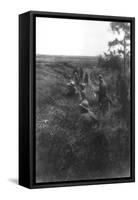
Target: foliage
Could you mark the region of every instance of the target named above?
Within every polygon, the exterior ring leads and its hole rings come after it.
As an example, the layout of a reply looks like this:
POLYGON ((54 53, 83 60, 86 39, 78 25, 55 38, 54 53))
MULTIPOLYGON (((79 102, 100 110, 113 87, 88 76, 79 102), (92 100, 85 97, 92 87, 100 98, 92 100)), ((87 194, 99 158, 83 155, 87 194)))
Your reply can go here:
POLYGON ((111 29, 114 34, 117 34, 118 38, 117 36, 113 41, 110 41, 108 42, 109 50, 110 53, 122 56, 124 60, 124 73, 126 72, 126 68, 127 60, 129 59, 130 55, 130 23, 115 22, 111 22, 110 25, 111 29))
POLYGON ((103 68, 109 70, 109 69, 113 71, 117 70, 117 71, 121 72, 122 64, 122 59, 117 55, 107 55, 107 54, 103 57, 104 56, 99 56, 98 61, 97 67, 103 68))

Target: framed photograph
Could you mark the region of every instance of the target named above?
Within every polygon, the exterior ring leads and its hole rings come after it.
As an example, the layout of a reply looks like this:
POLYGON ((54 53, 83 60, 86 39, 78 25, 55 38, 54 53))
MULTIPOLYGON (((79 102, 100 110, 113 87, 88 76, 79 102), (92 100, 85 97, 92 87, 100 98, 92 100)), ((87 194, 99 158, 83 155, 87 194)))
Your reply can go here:
POLYGON ((19 184, 26 187, 32 188, 97 184, 112 183, 135 182, 135 19, 131 17, 105 16, 95 15, 77 14, 46 12, 31 11, 19 15, 19 184))

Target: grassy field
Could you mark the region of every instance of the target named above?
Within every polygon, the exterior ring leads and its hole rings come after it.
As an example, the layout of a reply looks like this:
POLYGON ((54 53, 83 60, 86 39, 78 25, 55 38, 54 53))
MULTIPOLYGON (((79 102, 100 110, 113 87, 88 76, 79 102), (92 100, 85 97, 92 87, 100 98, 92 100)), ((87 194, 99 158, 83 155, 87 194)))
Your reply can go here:
POLYGON ((107 83, 110 96, 115 102, 114 93, 114 87, 116 80, 116 76, 115 72, 108 71, 104 69, 104 71, 97 67, 97 57, 78 57, 56 56, 37 55, 36 60, 36 181, 38 182, 65 181, 106 178, 123 177, 130 176, 130 157, 129 153, 130 149, 130 127, 126 124, 126 120, 116 114, 119 108, 119 104, 111 106, 110 113, 105 114, 107 115, 100 119, 100 127, 95 130, 81 130, 79 105, 80 101, 77 96, 71 98, 66 95, 67 87, 67 83, 74 67, 82 67, 85 72, 92 73, 87 90, 87 97, 91 105, 91 109, 96 111, 96 106, 93 106, 92 97, 92 87, 97 87, 98 82, 97 78, 99 73, 103 74, 107 83))

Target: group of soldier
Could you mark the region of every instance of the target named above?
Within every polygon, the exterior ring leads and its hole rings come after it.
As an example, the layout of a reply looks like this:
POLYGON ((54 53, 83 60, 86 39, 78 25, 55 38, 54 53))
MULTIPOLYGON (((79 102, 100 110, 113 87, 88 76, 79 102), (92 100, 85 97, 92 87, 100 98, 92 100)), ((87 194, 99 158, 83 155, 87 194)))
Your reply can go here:
MULTIPOLYGON (((71 78, 70 76, 70 80, 67 85, 68 89, 68 95, 71 96, 78 95, 79 97, 80 102, 79 105, 81 116, 81 120, 88 126, 92 126, 96 128, 98 125, 99 127, 99 121, 97 116, 92 110, 90 107, 89 101, 88 101, 86 93, 86 87, 88 86, 89 82, 89 76, 87 72, 84 75, 83 69, 81 68, 77 69, 74 69, 71 78)), ((98 102, 97 102, 99 109, 103 110, 102 109, 102 108, 107 97, 107 89, 106 84, 102 75, 100 73, 98 76, 98 90, 94 92, 98 97, 98 102)))

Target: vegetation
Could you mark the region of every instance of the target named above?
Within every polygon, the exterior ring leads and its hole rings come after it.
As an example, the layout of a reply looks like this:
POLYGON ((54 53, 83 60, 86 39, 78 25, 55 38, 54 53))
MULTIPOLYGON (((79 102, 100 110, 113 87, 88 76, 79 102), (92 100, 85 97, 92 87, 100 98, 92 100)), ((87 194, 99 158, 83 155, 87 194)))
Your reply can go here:
POLYGON ((127 69, 126 69, 128 65, 130 60, 130 23, 115 22, 111 22, 110 25, 112 31, 116 36, 116 38, 108 43, 109 47, 109 51, 112 56, 114 55, 118 55, 122 57, 123 59, 123 71, 125 75, 127 69))
POLYGON ((124 80, 122 75, 119 76, 123 58, 116 56, 95 58, 91 57, 75 57, 37 56, 36 73, 36 145, 36 178, 37 182, 63 181, 78 180, 121 177, 125 177, 130 175, 130 124, 130 118, 129 109, 130 101, 128 95, 128 81, 124 80), (86 89, 87 95, 91 108, 99 118, 100 126, 96 129, 84 127, 80 120, 80 114, 79 105, 80 101, 78 96, 69 97, 66 95, 67 85, 69 78, 72 74, 74 67, 80 67, 80 62, 85 75, 85 73, 89 74, 89 83, 86 89), (108 94, 112 102, 109 111, 103 116, 101 116, 96 103, 95 104, 92 95, 93 89, 98 88, 98 77, 99 73, 103 75, 108 87, 108 94))

